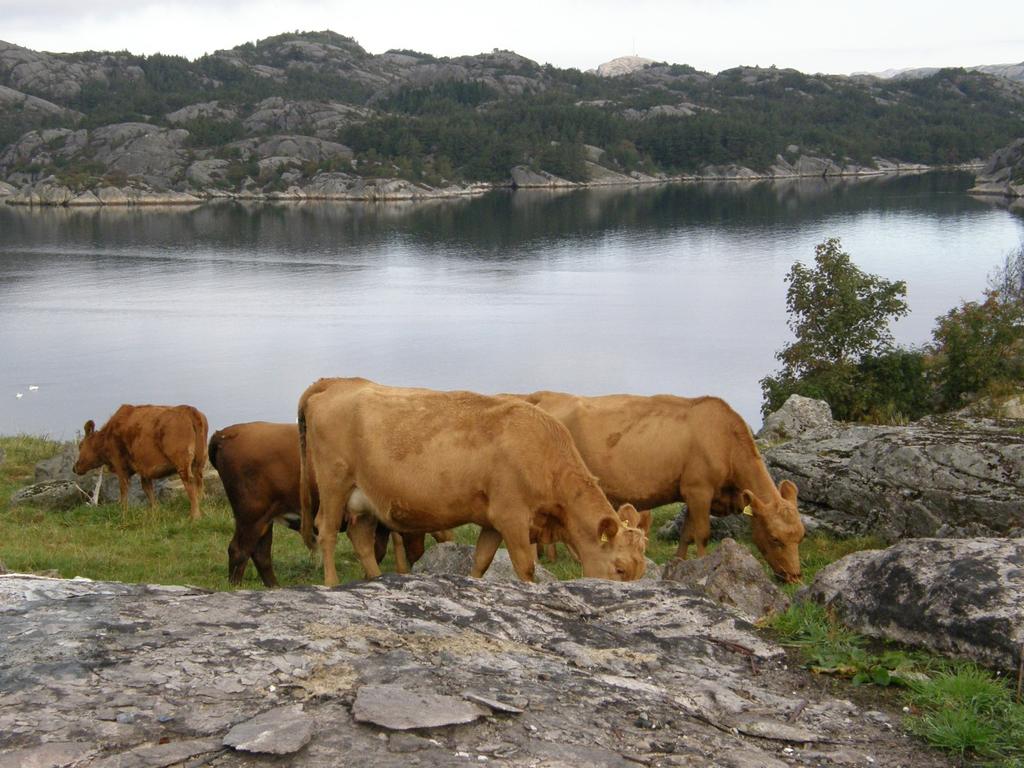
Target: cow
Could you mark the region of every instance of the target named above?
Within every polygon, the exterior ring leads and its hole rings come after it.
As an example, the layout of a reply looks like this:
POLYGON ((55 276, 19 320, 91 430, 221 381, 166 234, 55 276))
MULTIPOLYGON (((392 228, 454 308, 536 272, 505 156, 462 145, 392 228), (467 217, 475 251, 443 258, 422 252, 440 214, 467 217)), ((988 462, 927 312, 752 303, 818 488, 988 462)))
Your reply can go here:
MULTIPOLYGON (((619 507, 618 513, 625 524, 639 529, 647 539, 653 518, 650 510, 637 511, 632 504, 626 503, 619 507)), ((545 557, 548 561, 553 562, 557 559, 556 538, 555 532, 549 529, 542 532, 537 542, 537 552, 538 558, 545 557)), ((570 552, 578 561, 578 558, 570 548, 570 552)))
POLYGON ((422 532, 471 523, 481 526, 471 576, 480 577, 487 570, 500 543, 504 540, 518 578, 532 582, 535 568, 534 544, 548 530, 569 543, 580 558, 584 575, 620 580, 639 579, 645 568, 643 532, 621 520, 584 464, 567 430, 549 415, 516 399, 489 397, 469 392, 448 392, 383 386, 361 378, 318 380, 301 395, 298 408, 302 467, 302 531, 308 543, 312 540, 311 478, 319 488, 319 507, 316 517, 326 585, 337 584, 334 555, 340 515, 348 515, 348 535, 368 579, 380 574, 372 549, 374 527, 378 519, 394 531, 422 532))
MULTIPOLYGON (((230 584, 240 584, 250 558, 264 584, 269 588, 278 586, 271 555, 274 521, 279 520, 294 530, 300 529, 300 468, 298 428, 296 424, 252 422, 232 425, 217 431, 211 436, 208 449, 209 461, 219 473, 233 512, 235 531, 228 548, 228 571, 230 584)), ((392 537, 398 572, 405 573, 424 551, 424 535, 406 534, 407 540, 395 533, 392 537)), ((375 554, 379 563, 385 554, 388 530, 382 527, 376 534, 375 554)), ((432 533, 437 541, 449 541, 453 537, 449 531, 432 533)))
POLYGON ((93 419, 84 424, 84 436, 79 445, 79 453, 72 471, 80 475, 101 466, 106 466, 118 477, 120 485, 120 503, 126 512, 128 504, 128 483, 133 474, 138 474, 151 507, 157 505, 152 481, 177 473, 182 481, 190 502, 190 520, 198 520, 201 515, 199 503, 203 493, 203 473, 207 458, 207 420, 203 413, 189 405, 168 406, 122 404, 101 429, 96 429, 93 419))
POLYGON ((625 395, 586 397, 557 392, 543 391, 517 396, 545 411, 566 426, 589 469, 597 475, 602 488, 612 503, 631 502, 644 509, 681 500, 687 504, 688 511, 676 556, 686 559, 691 541, 696 545, 697 556, 703 556, 710 533, 710 513, 725 514, 742 511, 751 516, 753 540, 777 576, 788 582, 799 582, 801 574, 798 546, 805 534, 797 507, 797 486, 785 479, 776 487, 765 466, 746 423, 725 401, 714 397, 683 398, 670 395, 643 396, 625 395))

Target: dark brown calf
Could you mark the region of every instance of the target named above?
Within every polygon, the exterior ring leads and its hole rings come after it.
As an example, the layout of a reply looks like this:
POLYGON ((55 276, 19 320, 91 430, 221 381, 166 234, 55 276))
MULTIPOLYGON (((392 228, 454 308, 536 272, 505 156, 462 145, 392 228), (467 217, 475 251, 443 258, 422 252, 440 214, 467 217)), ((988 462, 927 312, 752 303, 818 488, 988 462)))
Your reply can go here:
MULTIPOLYGON (((236 530, 228 548, 229 579, 232 584, 240 584, 250 557, 266 587, 278 586, 271 555, 274 519, 280 520, 294 530, 299 530, 300 514, 299 484, 300 470, 298 425, 262 422, 251 422, 229 426, 214 433, 209 442, 209 460, 219 473, 233 511, 236 530)), ((423 535, 410 535, 403 538, 395 537, 396 559, 399 572, 403 572, 422 555, 424 548, 423 535)), ((382 526, 376 533, 375 551, 378 561, 382 560, 386 552, 389 531, 382 526)), ((317 504, 314 487, 313 506, 317 504)))
POLYGON ((178 473, 190 500, 190 519, 200 518, 199 502, 203 491, 203 473, 207 457, 207 419, 199 410, 189 405, 168 406, 123 404, 100 430, 91 419, 84 424, 85 435, 79 446, 79 454, 73 470, 76 474, 83 474, 102 465, 111 469, 120 481, 120 499, 122 507, 128 509, 128 484, 132 475, 138 474, 151 506, 156 506, 153 480, 178 473))

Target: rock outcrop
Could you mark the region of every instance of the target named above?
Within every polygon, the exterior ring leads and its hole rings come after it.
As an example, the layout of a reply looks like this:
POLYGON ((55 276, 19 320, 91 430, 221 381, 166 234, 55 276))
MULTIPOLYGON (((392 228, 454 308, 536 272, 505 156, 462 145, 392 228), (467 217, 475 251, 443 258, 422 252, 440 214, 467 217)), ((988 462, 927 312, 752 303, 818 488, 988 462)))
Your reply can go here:
POLYGON ((733 607, 750 621, 756 621, 770 614, 786 610, 790 601, 765 573, 757 559, 744 547, 738 544, 731 538, 725 538, 713 552, 705 557, 685 560, 674 558, 665 565, 661 579, 683 583, 719 603, 733 607))
POLYGON ((455 577, 390 576, 340 587, 211 594, 188 588, 69 581, 0 575, 0 635, 6 639, 0 662, 0 765, 151 766, 215 764, 222 767, 294 764, 312 767, 345 764, 397 767, 499 762, 503 765, 672 765, 774 768, 809 765, 945 766, 947 761, 900 733, 899 716, 873 716, 825 692, 807 673, 786 670, 782 649, 763 639, 733 613, 671 582, 622 584, 593 580, 543 585, 478 581, 455 577))
POLYGON ((975 179, 975 186, 969 190, 970 194, 997 195, 1014 198, 1024 197, 1024 138, 1020 138, 995 152, 975 179))
POLYGON ((968 658, 1008 670, 1016 670, 1024 643, 1024 539, 978 539, 963 540, 929 539, 906 540, 884 550, 865 551, 849 555, 821 570, 808 590, 808 596, 835 610, 844 623, 864 634, 929 648, 942 654, 968 658))
POLYGON ((872 426, 819 422, 814 430, 788 442, 762 448, 763 457, 776 480, 789 479, 798 485, 800 509, 834 532, 847 535, 875 535, 891 541, 907 537, 1020 535, 1024 528, 1024 437, 1017 421, 985 419, 959 414, 942 417, 932 417, 904 426, 872 426))

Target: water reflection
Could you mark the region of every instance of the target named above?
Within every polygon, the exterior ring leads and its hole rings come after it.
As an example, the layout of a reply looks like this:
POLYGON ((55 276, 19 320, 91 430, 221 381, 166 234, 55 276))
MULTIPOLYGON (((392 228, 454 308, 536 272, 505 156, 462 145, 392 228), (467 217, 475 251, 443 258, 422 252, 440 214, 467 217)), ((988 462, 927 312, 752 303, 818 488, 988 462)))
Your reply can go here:
POLYGON ((298 392, 320 375, 365 375, 390 383, 496 391, 524 391, 545 387, 590 393, 614 391, 712 393, 727 397, 754 425, 760 421, 758 380, 775 368, 774 353, 787 338, 783 277, 794 259, 811 260, 815 242, 838 235, 863 269, 908 282, 912 315, 896 328, 902 342, 926 341, 935 315, 980 292, 988 272, 1024 233, 1021 218, 965 196, 967 175, 931 175, 811 182, 658 186, 630 189, 499 192, 476 198, 393 204, 217 204, 188 209, 0 209, 0 432, 26 431, 68 436, 87 418, 103 419, 121 402, 192 402, 207 412, 214 427, 249 418, 292 419, 298 392), (15 400, 30 382, 41 388, 15 400))

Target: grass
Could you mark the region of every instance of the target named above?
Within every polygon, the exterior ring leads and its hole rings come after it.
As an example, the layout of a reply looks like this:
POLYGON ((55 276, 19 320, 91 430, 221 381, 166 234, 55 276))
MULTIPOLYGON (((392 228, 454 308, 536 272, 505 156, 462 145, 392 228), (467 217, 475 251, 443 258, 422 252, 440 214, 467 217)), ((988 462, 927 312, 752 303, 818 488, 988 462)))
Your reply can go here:
POLYGON ((908 729, 931 745, 956 756, 961 764, 1005 768, 1024 768, 1024 706, 1014 701, 1014 694, 1006 678, 974 664, 950 661, 924 652, 910 651, 886 643, 874 643, 843 626, 827 609, 814 603, 796 602, 784 613, 771 618, 769 626, 783 644, 798 649, 805 663, 813 672, 847 678, 855 685, 898 686, 905 690, 902 699, 906 704, 908 729))

